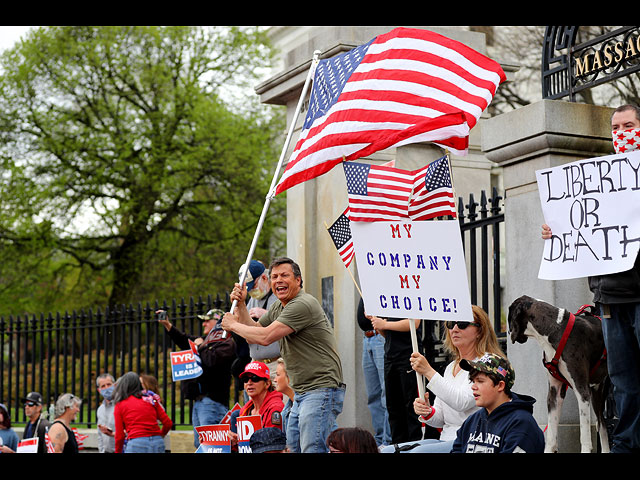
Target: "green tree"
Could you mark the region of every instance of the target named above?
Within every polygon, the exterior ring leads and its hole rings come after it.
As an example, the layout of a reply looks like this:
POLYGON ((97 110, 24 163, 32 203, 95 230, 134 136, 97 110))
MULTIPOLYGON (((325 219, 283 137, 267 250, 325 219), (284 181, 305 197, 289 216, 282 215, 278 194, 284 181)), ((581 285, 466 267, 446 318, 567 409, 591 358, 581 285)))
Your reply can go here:
MULTIPOLYGON (((241 108, 224 101, 225 90, 241 88, 269 63, 271 51, 261 30, 224 27, 106 27, 76 26, 39 28, 0 58, 0 195, 0 238, 4 253, 12 259, 0 272, 3 279, 14 285, 18 296, 27 288, 40 288, 43 281, 72 308, 92 306, 101 301, 114 305, 145 299, 156 293, 181 296, 227 290, 237 277, 238 266, 244 261, 277 162, 276 139, 282 125, 281 115, 259 105, 249 94, 241 108), (23 278, 7 272, 8 266, 33 273, 23 278)), ((263 231, 257 255, 268 256, 273 252, 281 208, 276 205, 263 231)))

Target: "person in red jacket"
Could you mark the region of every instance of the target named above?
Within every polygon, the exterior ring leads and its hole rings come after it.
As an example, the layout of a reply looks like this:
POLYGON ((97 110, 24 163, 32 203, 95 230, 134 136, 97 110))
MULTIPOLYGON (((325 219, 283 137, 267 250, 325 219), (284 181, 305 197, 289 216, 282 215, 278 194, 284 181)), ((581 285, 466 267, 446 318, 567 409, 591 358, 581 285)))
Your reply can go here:
POLYGON ((262 420, 262 427, 276 427, 282 429, 282 411, 284 406, 282 393, 276 391, 271 379, 269 368, 264 363, 257 361, 252 361, 246 365, 245 370, 238 376, 244 383, 244 387, 245 391, 249 397, 249 401, 242 408, 239 416, 243 416, 260 415, 262 420))
POLYGON ((115 402, 114 412, 115 426, 115 453, 165 453, 164 438, 171 428, 173 424, 162 405, 154 397, 143 395, 141 382, 138 374, 134 372, 127 372, 116 383, 113 398, 115 402), (158 420, 162 425, 162 430, 158 424, 158 420))

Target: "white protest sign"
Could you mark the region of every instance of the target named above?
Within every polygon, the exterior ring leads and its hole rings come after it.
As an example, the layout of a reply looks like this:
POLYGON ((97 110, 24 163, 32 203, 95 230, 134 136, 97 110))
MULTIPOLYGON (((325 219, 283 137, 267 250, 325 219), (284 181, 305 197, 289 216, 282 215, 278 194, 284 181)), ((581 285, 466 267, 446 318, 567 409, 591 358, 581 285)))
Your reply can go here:
POLYGON ((615 273, 628 270, 633 267, 640 245, 640 151, 582 160, 552 168, 536 171, 540 199, 545 222, 551 229, 553 237, 545 242, 538 278, 550 280, 568 279, 615 273))
POLYGON ((457 220, 412 222, 351 222, 358 271, 366 314, 390 318, 407 318, 437 320, 454 320, 469 321, 473 320, 466 267, 459 224, 457 220))
POLYGON ((39 441, 38 437, 34 437, 29 439, 23 440, 19 442, 17 448, 16 453, 38 453, 38 441, 39 441))

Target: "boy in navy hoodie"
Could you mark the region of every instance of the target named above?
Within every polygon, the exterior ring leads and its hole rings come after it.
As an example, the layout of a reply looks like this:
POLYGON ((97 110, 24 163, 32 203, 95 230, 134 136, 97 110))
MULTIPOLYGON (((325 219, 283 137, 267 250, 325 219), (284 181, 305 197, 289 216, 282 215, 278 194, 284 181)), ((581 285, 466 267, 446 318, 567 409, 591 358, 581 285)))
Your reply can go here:
POLYGON ((461 360, 460 367, 470 372, 469 376, 477 407, 483 407, 468 418, 459 429, 452 448, 452 453, 544 453, 544 437, 542 431, 532 416, 534 398, 524 395, 519 395, 510 391, 516 377, 514 371, 507 359, 493 354, 486 354, 472 361, 461 360))

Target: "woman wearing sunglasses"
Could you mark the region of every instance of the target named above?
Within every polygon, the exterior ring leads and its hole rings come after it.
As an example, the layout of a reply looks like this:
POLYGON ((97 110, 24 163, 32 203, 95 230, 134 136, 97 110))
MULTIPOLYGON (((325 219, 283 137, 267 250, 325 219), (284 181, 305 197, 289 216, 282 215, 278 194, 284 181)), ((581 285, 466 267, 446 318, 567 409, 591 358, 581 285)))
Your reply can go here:
MULTIPOLYGON (((452 360, 447 366, 443 375, 439 374, 429 363, 423 355, 416 353, 411 354, 411 365, 414 370, 426 378, 426 387, 436 396, 433 406, 428 402, 428 392, 425 399, 417 398, 414 402, 414 410, 422 422, 441 430, 440 439, 426 439, 419 442, 410 442, 396 446, 399 450, 411 453, 449 453, 457 431, 467 417, 477 410, 467 371, 460 369, 459 362, 463 359, 472 360, 483 355, 485 352, 505 356, 500 347, 487 313, 476 305, 472 306, 473 320, 469 322, 445 322, 445 335, 443 341, 445 350, 452 360)), ((396 451, 395 445, 385 448, 385 453, 396 451)))
POLYGON ((261 417, 262 428, 273 427, 283 430, 283 424, 282 411, 284 407, 283 398, 283 394, 276 390, 271 379, 270 371, 265 363, 257 361, 251 361, 246 366, 244 370, 238 377, 244 382, 244 389, 249 398, 237 415, 232 415, 230 437, 231 437, 232 449, 236 448, 238 439, 235 430, 235 422, 238 417, 258 415, 261 417))

